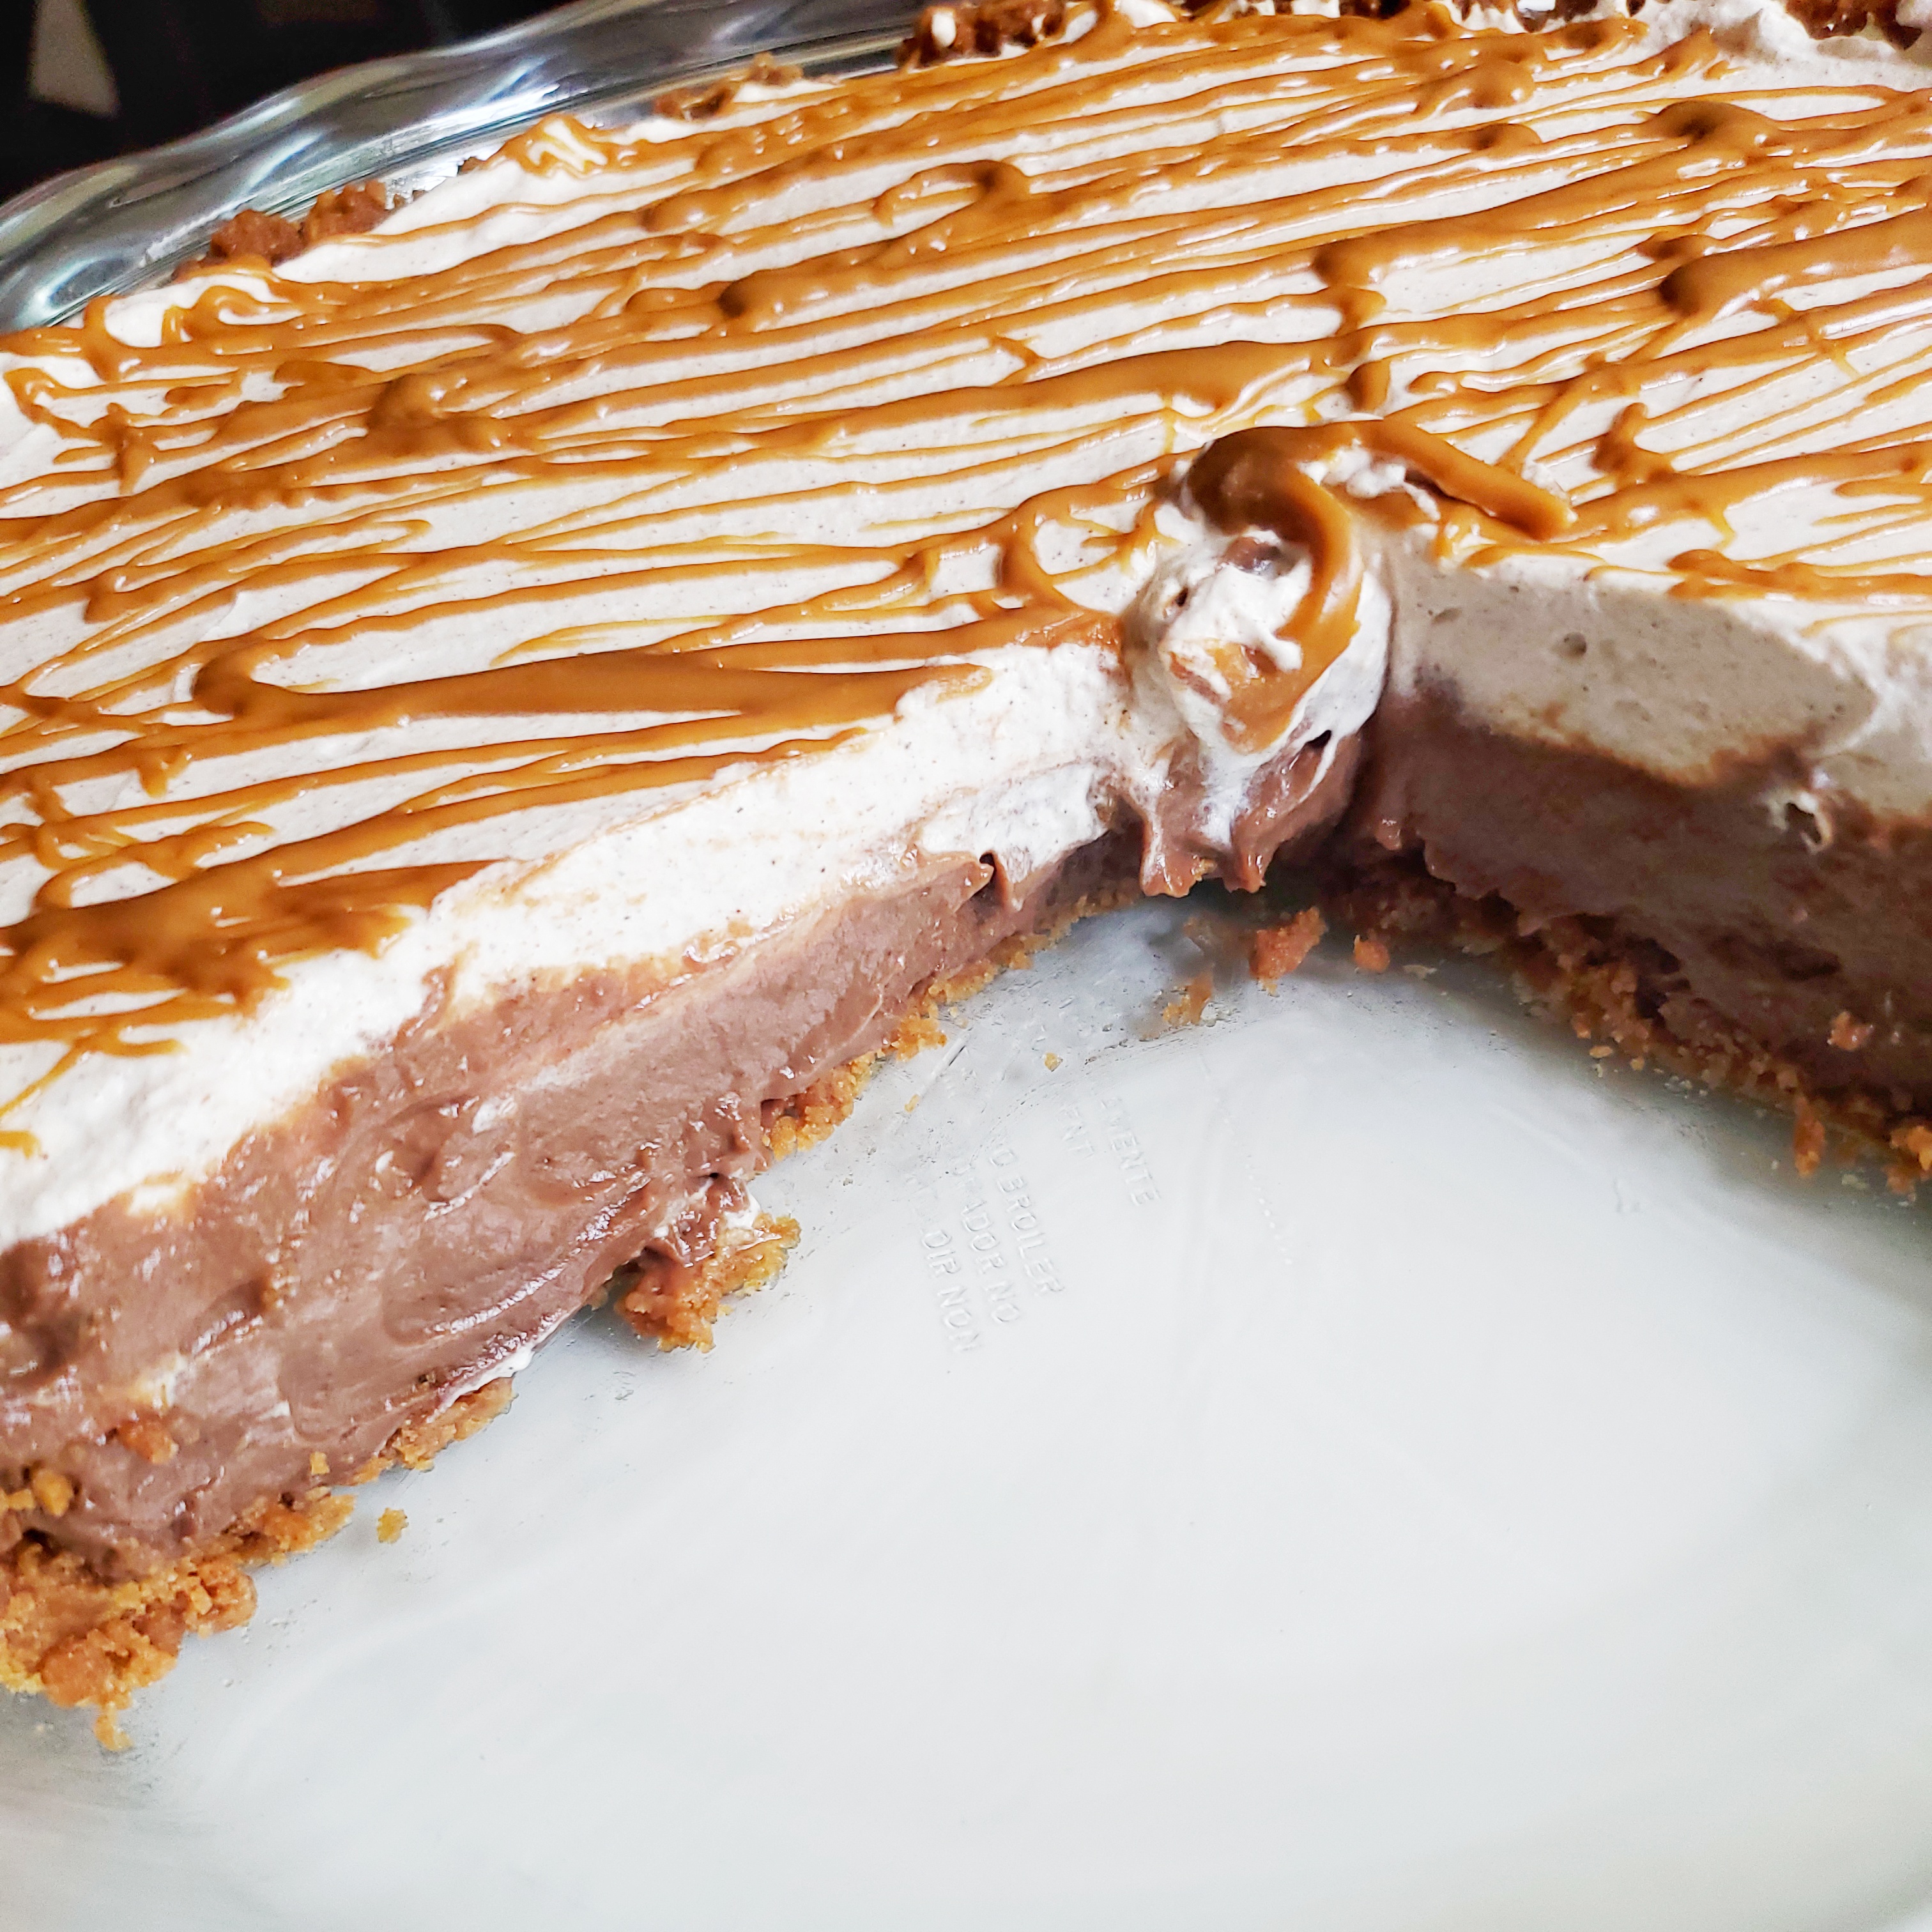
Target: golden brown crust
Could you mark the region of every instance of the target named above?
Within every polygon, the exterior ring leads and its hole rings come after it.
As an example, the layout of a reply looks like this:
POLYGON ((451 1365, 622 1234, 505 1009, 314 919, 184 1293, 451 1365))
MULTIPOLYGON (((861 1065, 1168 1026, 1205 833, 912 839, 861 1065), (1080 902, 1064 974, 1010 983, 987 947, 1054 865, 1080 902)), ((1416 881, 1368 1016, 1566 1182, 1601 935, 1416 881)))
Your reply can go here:
MULTIPOLYGON (((901 66, 915 68, 969 56, 994 56, 1054 38, 1064 32, 1068 19, 1065 0, 964 0, 964 4, 928 6, 898 52, 901 66)), ((1919 30, 1900 23, 1897 0, 1784 0, 1786 8, 1814 39, 1841 37, 1874 28, 1901 49, 1914 44, 1919 30)), ((1552 4, 1525 8, 1510 0, 1499 0, 1529 29, 1559 26, 1594 11, 1598 0, 1552 0, 1552 4)), ((1183 10, 1196 19, 1235 17, 1259 11, 1288 12, 1287 0, 1274 0, 1265 8, 1254 0, 1179 0, 1183 10)), ((1339 0, 1342 14, 1384 20, 1403 11, 1416 0, 1339 0)), ((1453 12, 1466 18, 1483 0, 1448 0, 1453 12)), ((1625 0, 1629 12, 1638 12, 1642 0, 1625 0)))
POLYGON ((744 72, 706 84, 673 88, 656 98, 652 105, 658 115, 689 122, 711 118, 730 106, 746 84, 779 88, 800 80, 802 70, 760 52, 744 72))
POLYGON ((724 1300, 731 1294, 754 1292, 776 1277, 800 1234, 796 1220, 759 1214, 749 1228, 727 1234, 712 1254, 692 1264, 682 1264, 660 1254, 650 1254, 620 1273, 616 1284, 616 1307, 625 1321, 640 1336, 666 1349, 688 1346, 710 1348, 716 1318, 724 1300))
POLYGON ((1786 8, 1815 40, 1856 34, 1869 27, 1876 28, 1900 49, 1910 48, 1918 38, 1918 29, 1900 24, 1896 0, 1784 0, 1786 8))
POLYGON ((1170 1027, 1192 1026, 1201 1024, 1214 988, 1212 973, 1204 970, 1191 977, 1178 998, 1164 1006, 1162 1016, 1164 1024, 1170 1027))
POLYGON ((228 262, 253 260, 276 266, 322 241, 371 230, 398 204, 385 183, 369 180, 344 185, 321 195, 300 222, 246 208, 228 220, 210 236, 208 254, 186 267, 184 274, 228 262))
POLYGON ((208 254, 189 266, 188 272, 214 264, 234 261, 260 260, 274 266, 295 255, 302 247, 300 228, 286 218, 245 207, 218 228, 210 237, 208 254))
POLYGON ((1390 955, 1386 942, 1378 934, 1371 932, 1358 933, 1354 941, 1352 955, 1354 963, 1361 970, 1375 974, 1386 973, 1390 963, 1390 955))
POLYGON ((1707 1008, 1682 998, 1671 1000, 1667 1023, 1654 992, 1658 963, 1650 950, 1580 918, 1554 920, 1528 932, 1501 898, 1470 899, 1409 862, 1397 860, 1331 879, 1327 897, 1330 910, 1381 949, 1422 942, 1496 958, 1513 973, 1534 1002, 1564 1021, 1599 1059, 1620 1054, 1639 1071, 1652 1061, 1710 1088, 1726 1089, 1792 1115, 1793 1162, 1802 1177, 1816 1172, 1834 1136, 1845 1153, 1868 1152, 1886 1160, 1889 1185, 1906 1193, 1932 1172, 1932 1124, 1891 1105, 1875 1091, 1820 1092, 1801 1068, 1744 1036, 1707 1008))
MULTIPOLYGON (((800 1234, 795 1220, 760 1214, 748 1229, 721 1241, 716 1252, 692 1264, 680 1264, 664 1255, 647 1255, 621 1272, 614 1286, 619 1313, 640 1336, 665 1348, 711 1346, 716 1318, 727 1297, 760 1288, 776 1276, 800 1234)), ((1040 946, 1055 942, 1077 919, 1112 908, 1132 893, 1127 889, 1088 896, 1039 932, 1004 940, 984 960, 948 978, 928 982, 882 1051, 899 1059, 946 1042, 939 1016, 985 988, 1001 970, 1026 970, 1040 946)), ((876 1069, 880 1054, 869 1053, 848 1063, 783 1104, 764 1124, 770 1158, 781 1159, 818 1144, 848 1118, 876 1069)))
MULTIPOLYGON (((99 1581, 74 1552, 53 1549, 38 1534, 20 1535, 0 1561, 0 1685, 16 1693, 43 1694, 57 1706, 94 1708, 97 1736, 111 1749, 125 1743, 115 1718, 136 1693, 172 1670, 185 1637, 236 1628, 252 1616, 256 1596, 247 1568, 310 1550, 338 1532, 352 1514, 352 1502, 320 1486, 293 1495, 263 1499, 227 1532, 196 1553, 144 1577, 115 1585, 99 1581)), ((467 1394, 428 1420, 406 1426, 352 1480, 362 1482, 394 1464, 424 1469, 443 1448, 473 1434, 509 1405, 512 1384, 505 1378, 467 1394)))
POLYGON ((323 1541, 346 1521, 352 1506, 323 1489, 264 1502, 208 1550, 143 1579, 112 1586, 97 1581, 73 1552, 52 1550, 37 1535, 24 1535, 0 1562, 0 1685, 17 1693, 38 1693, 59 1707, 92 1706, 98 1712, 96 1733, 111 1748, 124 1742, 113 1719, 139 1690, 170 1670, 188 1634, 209 1634, 245 1623, 254 1609, 256 1592, 244 1566, 280 1558, 323 1541))
POLYGON ((397 205, 386 185, 377 180, 367 180, 346 184, 320 196, 302 222, 302 233, 304 246, 313 246, 328 239, 369 232, 397 205))
POLYGON ((443 1449, 473 1436, 509 1407, 513 1393, 512 1379, 506 1376, 482 1385, 430 1416, 400 1428, 382 1450, 347 1479, 355 1485, 364 1484, 397 1464, 416 1472, 428 1469, 443 1449))
MULTIPOLYGON (((207 253, 182 268, 184 275, 232 262, 255 262, 275 267, 324 240, 368 232, 400 202, 385 183, 372 179, 345 184, 322 194, 299 220, 244 207, 212 234, 207 253)), ((962 0, 960 4, 927 7, 898 51, 898 64, 912 69, 966 56, 988 56, 1033 46, 1064 34, 1069 20, 1066 0, 962 0)), ((800 79, 802 70, 760 52, 742 72, 703 84, 670 88, 652 100, 656 112, 692 123, 710 118, 730 107, 747 84, 782 87, 800 79)), ((1874 28, 1900 48, 1910 48, 1919 37, 1917 28, 1900 24, 1896 0, 1784 0, 1787 9, 1815 39, 1842 37, 1874 28)), ((1552 0, 1552 4, 1519 15, 1530 28, 1557 26, 1591 12, 1598 0, 1552 0)), ((1403 10, 1413 0, 1340 0, 1342 13, 1383 19, 1403 10)), ((1254 0, 1184 0, 1185 10, 1197 16, 1257 11, 1254 0)), ((488 157, 472 157, 459 172, 484 164, 488 157)), ((1466 13, 1476 0, 1454 0, 1457 12, 1466 13)))
POLYGON ((1280 979, 1297 971, 1324 934, 1327 925, 1319 909, 1312 907, 1300 910, 1287 920, 1256 928, 1247 935, 1246 949, 1250 976, 1272 993, 1280 979))
POLYGON ((1067 22, 1066 0, 964 0, 962 4, 928 7, 922 12, 911 34, 900 46, 898 58, 902 67, 917 68, 968 56, 988 56, 1031 46, 1060 34, 1067 22))

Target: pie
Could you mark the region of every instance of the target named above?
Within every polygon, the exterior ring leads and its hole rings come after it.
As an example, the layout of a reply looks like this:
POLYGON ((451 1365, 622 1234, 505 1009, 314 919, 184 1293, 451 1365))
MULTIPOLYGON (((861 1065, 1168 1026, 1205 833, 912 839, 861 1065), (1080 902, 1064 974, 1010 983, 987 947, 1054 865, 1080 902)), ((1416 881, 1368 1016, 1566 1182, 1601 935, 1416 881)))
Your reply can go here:
MULTIPOLYGON (((932 1008, 1080 913, 1214 879, 1249 893, 1282 861, 1314 865, 1370 964, 1419 931, 1501 948, 1598 1037, 1785 1101, 1806 1166, 1836 1126, 1884 1147, 1904 1186, 1932 1161, 1932 103, 1895 13, 1672 0, 1627 14, 1276 11, 1270 0, 1000 0, 927 10, 893 71, 814 81, 765 63, 614 130, 554 118, 406 203, 357 184, 295 222, 244 213, 182 277, 0 344, 0 1682, 112 1715, 198 1630, 247 1616, 249 1562, 313 1543, 347 1513, 339 1486, 477 1426, 557 1324, 606 1294, 647 1334, 703 1340, 718 1295, 776 1267, 788 1235, 747 1192, 763 1165, 841 1118, 872 1054, 929 1032, 932 1008)), ((1257 934, 1257 970, 1306 950, 1307 923, 1257 934)))

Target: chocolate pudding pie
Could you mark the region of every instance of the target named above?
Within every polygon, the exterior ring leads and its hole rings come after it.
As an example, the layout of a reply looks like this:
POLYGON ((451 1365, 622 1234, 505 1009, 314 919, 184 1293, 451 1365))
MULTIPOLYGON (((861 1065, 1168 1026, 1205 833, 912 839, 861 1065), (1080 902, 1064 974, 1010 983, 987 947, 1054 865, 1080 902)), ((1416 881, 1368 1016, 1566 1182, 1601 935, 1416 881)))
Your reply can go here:
MULTIPOLYGON (((647 1334, 700 1340, 720 1293, 771 1272, 788 1238, 746 1192, 764 1164, 841 1118, 872 1054, 919 1040, 934 1002, 1084 910, 1214 878, 1250 892, 1279 859, 1313 862, 1359 928, 1498 943, 1588 1030, 1788 1102, 1810 1162, 1832 1120, 1886 1144, 1906 1179, 1932 1153, 1932 128, 1905 10, 1804 20, 1761 0, 1676 0, 1604 13, 1292 12, 1234 0, 934 8, 892 71, 818 82, 765 64, 614 130, 554 118, 404 205, 364 184, 294 223, 244 215, 182 278, 0 345, 0 1682, 112 1713, 197 1630, 247 1616, 247 1563, 327 1534, 358 1474, 428 1456, 503 1406, 510 1376, 565 1318, 607 1292, 647 1334)), ((1291 964, 1305 924, 1256 954, 1291 964)))

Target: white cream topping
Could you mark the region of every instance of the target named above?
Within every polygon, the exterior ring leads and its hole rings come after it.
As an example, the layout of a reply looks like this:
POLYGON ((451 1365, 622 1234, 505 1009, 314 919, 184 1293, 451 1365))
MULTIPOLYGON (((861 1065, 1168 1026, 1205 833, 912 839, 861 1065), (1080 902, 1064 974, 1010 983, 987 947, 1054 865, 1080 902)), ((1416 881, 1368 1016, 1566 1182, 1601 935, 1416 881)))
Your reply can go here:
MULTIPOLYGON (((1303 652, 1289 632, 1310 588, 1312 574, 1306 550, 1286 544, 1258 568, 1225 561, 1234 539, 1214 531, 1193 511, 1163 512, 1164 526, 1180 536, 1179 548, 1156 566, 1130 613, 1128 634, 1139 732, 1150 745, 1191 748, 1204 791, 1201 830, 1212 845, 1226 847, 1260 770, 1324 736, 1328 740, 1317 772, 1325 772, 1342 742, 1367 722, 1382 693, 1388 658, 1390 604, 1379 570, 1370 570, 1362 586, 1352 643, 1300 700, 1282 734, 1262 746, 1243 746, 1230 732, 1226 709, 1232 692, 1216 658, 1225 646, 1253 654, 1282 673, 1300 670, 1303 652)), ((1139 784, 1166 783, 1172 759, 1154 752, 1139 784)), ((1147 817, 1154 816, 1156 794, 1150 789, 1133 793, 1147 817)))

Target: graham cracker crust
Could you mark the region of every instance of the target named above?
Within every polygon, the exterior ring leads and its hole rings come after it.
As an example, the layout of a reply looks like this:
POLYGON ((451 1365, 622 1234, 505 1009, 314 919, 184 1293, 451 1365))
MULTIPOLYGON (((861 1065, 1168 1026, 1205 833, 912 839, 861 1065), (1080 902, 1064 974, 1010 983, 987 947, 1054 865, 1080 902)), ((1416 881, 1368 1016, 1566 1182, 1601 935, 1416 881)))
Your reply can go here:
MULTIPOLYGON (((1792 1117, 1792 1161, 1801 1178, 1816 1174, 1836 1139, 1840 1157, 1877 1156, 1893 1191, 1909 1195, 1932 1171, 1932 1121, 1889 1103, 1883 1094, 1858 1088, 1825 1090, 1790 1060, 1744 1036, 1720 1016, 1672 982, 1677 963, 1659 948, 1617 932, 1606 922, 1574 917, 1532 925, 1501 898, 1470 899, 1410 860, 1396 859, 1326 873, 1321 897, 1331 917, 1356 931, 1355 960, 1372 970, 1386 968, 1389 947, 1425 944, 1492 958, 1513 976, 1532 1004, 1564 1023, 1599 1060, 1620 1055, 1639 1072, 1652 1063, 1692 1081, 1778 1108, 1792 1117)), ((1832 1039, 1849 1050, 1859 1044, 1858 1022, 1840 1014, 1832 1039)))
MULTIPOLYGON (((725 1229, 712 1256, 689 1265, 653 1253, 620 1270, 614 1286, 619 1313, 642 1339, 655 1340, 662 1350, 692 1346, 706 1351, 712 1345, 714 1323, 724 1300, 732 1294, 756 1291, 776 1278, 800 1238, 799 1223, 789 1217, 772 1217, 760 1213, 745 1230, 725 1229)), ((860 1079, 838 1119, 849 1113, 860 1079)))
MULTIPOLYGON (((248 1569, 311 1549, 337 1532, 352 1514, 353 1502, 320 1484, 296 1493, 262 1500, 205 1550, 144 1577, 113 1586, 99 1582, 74 1552, 54 1549, 35 1534, 24 1535, 0 1561, 0 1685, 15 1693, 42 1694, 58 1707, 94 1707, 96 1737, 110 1750, 128 1742, 116 1720, 136 1692, 171 1670, 188 1634, 208 1636, 246 1623, 257 1600, 248 1569)), ((381 1452, 347 1480, 361 1484, 394 1465, 426 1469, 442 1449, 475 1433, 509 1406, 512 1384, 504 1378, 464 1396, 432 1418, 400 1428, 381 1452)))

